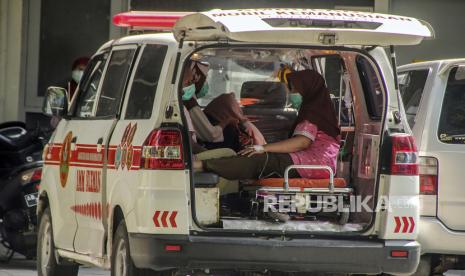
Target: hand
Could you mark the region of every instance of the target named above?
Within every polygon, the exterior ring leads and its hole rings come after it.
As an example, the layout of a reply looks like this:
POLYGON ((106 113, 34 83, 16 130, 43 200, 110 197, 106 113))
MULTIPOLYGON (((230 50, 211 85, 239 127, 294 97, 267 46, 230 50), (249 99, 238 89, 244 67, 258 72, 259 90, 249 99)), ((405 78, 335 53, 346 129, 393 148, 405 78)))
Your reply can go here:
POLYGON ((265 153, 265 149, 264 146, 260 145, 255 145, 248 147, 240 151, 238 154, 244 156, 250 157, 256 154, 261 154, 265 153))
POLYGON ((243 129, 247 134, 248 136, 253 137, 254 137, 254 133, 252 128, 251 125, 250 121, 243 121, 242 123, 243 129))
POLYGON ((195 97, 195 96, 191 98, 191 99, 183 101, 184 106, 189 110, 191 110, 193 107, 198 106, 198 103, 195 97))

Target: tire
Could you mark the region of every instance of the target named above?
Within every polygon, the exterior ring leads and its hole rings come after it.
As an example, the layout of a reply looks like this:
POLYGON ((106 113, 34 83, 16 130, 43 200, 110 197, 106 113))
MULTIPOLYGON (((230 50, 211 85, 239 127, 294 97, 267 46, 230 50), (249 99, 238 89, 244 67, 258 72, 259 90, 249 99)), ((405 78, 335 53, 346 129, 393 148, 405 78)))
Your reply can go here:
POLYGON ((75 264, 69 265, 64 265, 58 264, 56 260, 55 249, 53 238, 52 220, 50 210, 49 208, 46 208, 41 218, 39 228, 38 234, 37 255, 37 266, 38 276, 60 276, 64 275, 69 276, 77 276, 78 274, 79 266, 75 264))
POLYGON ((434 275, 432 269, 431 256, 429 255, 422 255, 418 266, 417 269, 414 274, 411 275, 413 276, 425 276, 434 275))
POLYGON ((111 259, 111 276, 160 276, 171 275, 171 273, 166 271, 162 271, 158 272, 153 270, 147 269, 140 269, 136 268, 134 264, 130 253, 129 240, 126 226, 123 219, 118 226, 115 235, 113 242, 112 254, 111 259))

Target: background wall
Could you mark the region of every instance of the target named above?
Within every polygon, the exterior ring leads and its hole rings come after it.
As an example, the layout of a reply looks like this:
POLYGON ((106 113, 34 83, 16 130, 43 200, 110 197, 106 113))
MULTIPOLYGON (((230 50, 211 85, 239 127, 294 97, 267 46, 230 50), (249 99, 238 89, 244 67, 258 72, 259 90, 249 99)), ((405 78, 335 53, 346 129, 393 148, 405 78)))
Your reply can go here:
POLYGON ((409 46, 397 47, 397 55, 399 64, 405 64, 414 61, 418 61, 449 58, 465 57, 465 35, 463 29, 465 25, 465 1, 461 0, 391 0, 390 7, 390 13, 415 17, 429 22, 433 27, 436 33, 436 37, 434 40, 426 41, 417 46, 409 46))
POLYGON ((22 45, 23 39, 23 5, 22 1, 10 0, 0 0, 0 122, 11 120, 19 120, 23 119, 24 115, 22 111, 23 102, 22 91, 23 67, 22 59, 23 49, 22 45))
POLYGON ((65 86, 71 75, 71 67, 74 60, 79 57, 85 56, 90 57, 109 38, 110 10, 110 0, 101 1, 87 0, 74 1, 70 0, 42 0, 40 30, 39 80, 37 94, 40 96, 44 95, 46 88, 51 85, 65 86))

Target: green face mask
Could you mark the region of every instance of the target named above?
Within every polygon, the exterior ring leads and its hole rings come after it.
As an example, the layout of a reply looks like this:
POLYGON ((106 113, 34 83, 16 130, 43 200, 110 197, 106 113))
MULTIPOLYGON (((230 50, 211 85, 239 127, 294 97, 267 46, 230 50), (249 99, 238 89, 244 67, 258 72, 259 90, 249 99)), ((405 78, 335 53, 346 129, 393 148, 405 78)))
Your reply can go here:
POLYGON ((182 100, 187 101, 185 100, 189 100, 194 96, 196 89, 195 84, 192 84, 188 86, 183 88, 183 91, 182 100))
POLYGON ((302 95, 299 93, 291 93, 289 94, 291 105, 292 108, 299 109, 302 103, 302 95))
POLYGON ((197 95, 197 98, 201 98, 205 96, 208 92, 209 90, 209 86, 207 82, 205 81, 201 89, 197 95))

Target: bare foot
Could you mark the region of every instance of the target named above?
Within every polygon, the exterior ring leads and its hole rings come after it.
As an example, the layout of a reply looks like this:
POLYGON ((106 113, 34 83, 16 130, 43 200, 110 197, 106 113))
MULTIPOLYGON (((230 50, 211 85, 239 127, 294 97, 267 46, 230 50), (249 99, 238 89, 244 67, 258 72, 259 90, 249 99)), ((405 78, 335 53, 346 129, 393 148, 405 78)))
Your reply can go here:
POLYGON ((199 160, 195 161, 194 160, 193 167, 194 171, 203 171, 203 165, 202 161, 197 161, 199 160))

